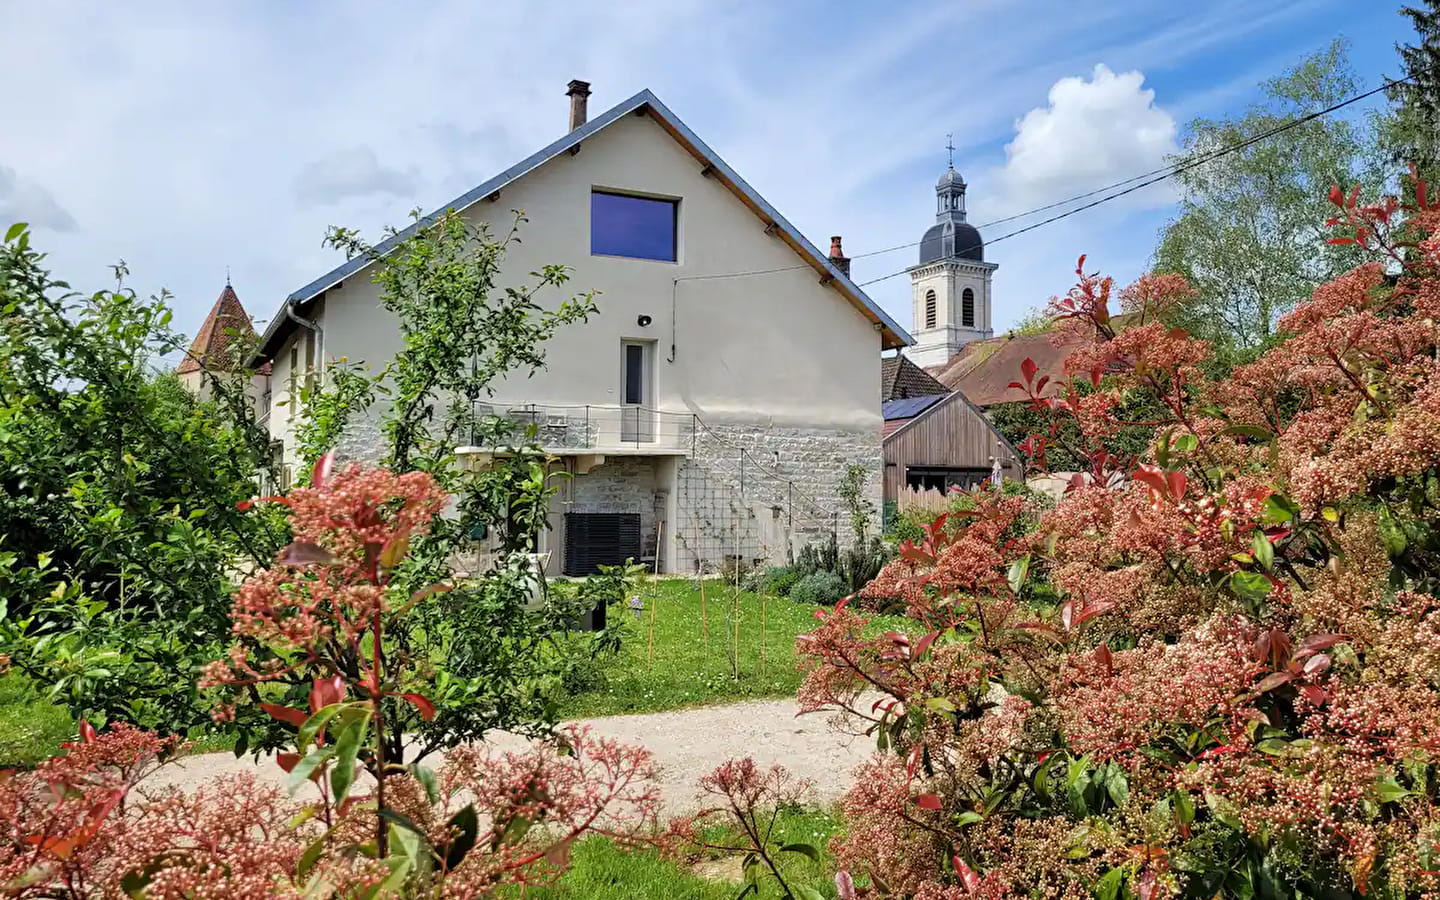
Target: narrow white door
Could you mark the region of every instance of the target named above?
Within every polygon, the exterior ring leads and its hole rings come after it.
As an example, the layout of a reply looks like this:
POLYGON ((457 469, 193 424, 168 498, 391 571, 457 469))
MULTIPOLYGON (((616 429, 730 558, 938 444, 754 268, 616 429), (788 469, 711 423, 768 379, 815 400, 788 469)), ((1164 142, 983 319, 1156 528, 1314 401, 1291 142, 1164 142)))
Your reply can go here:
POLYGON ((652 355, 650 342, 624 341, 622 345, 621 440, 628 443, 651 442, 655 438, 652 406, 652 355))

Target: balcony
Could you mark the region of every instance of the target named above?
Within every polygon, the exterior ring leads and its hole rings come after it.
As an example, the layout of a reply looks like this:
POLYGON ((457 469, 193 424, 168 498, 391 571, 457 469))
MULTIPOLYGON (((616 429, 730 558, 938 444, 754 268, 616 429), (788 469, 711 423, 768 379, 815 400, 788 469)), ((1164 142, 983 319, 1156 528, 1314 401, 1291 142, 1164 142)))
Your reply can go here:
MULTIPOLYGON (((491 400, 473 403, 472 412, 477 422, 498 419, 509 424, 515 442, 523 441, 527 432, 534 428, 533 440, 549 453, 559 456, 589 454, 632 455, 689 455, 693 449, 696 420, 694 414, 671 412, 630 405, 596 405, 510 404, 491 400)), ((472 444, 478 443, 478 437, 472 434, 472 444)))

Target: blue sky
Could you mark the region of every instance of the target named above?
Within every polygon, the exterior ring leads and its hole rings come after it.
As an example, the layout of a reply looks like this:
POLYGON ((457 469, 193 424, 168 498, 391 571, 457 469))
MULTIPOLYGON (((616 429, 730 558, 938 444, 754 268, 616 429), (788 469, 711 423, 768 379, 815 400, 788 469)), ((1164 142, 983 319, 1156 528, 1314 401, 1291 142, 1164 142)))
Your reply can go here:
MULTIPOLYGON (((933 219, 933 183, 945 166, 945 135, 954 133, 957 166, 970 184, 970 220, 979 224, 1160 166, 1189 119, 1236 113, 1258 97, 1256 84, 1341 35, 1350 40, 1353 64, 1367 87, 1398 71, 1392 44, 1411 36, 1394 0, 1313 0, 1261 5, 1250 0, 966 0, 962 2, 713 2, 511 3, 441 0, 429 3, 80 3, 0 4, 0 44, 7 119, 0 131, 0 220, 27 219, 57 271, 79 289, 106 287, 110 263, 126 259, 136 291, 172 290, 178 328, 193 333, 230 272, 243 302, 261 320, 290 292, 340 261, 320 244, 327 224, 347 224, 374 235, 418 205, 430 210, 562 134, 569 78, 591 80, 597 112, 648 86, 819 247, 840 233, 851 256, 916 240, 933 219)), ((1004 327, 1068 286, 1077 255, 1124 280, 1143 271, 1174 196, 1158 188, 993 246, 996 327, 1004 327)), ((855 261, 859 282, 897 272, 915 260, 911 248, 855 261)), ((908 279, 901 276, 869 288, 903 325, 910 320, 908 279)), ((989 239, 1015 226, 986 229, 989 239)))

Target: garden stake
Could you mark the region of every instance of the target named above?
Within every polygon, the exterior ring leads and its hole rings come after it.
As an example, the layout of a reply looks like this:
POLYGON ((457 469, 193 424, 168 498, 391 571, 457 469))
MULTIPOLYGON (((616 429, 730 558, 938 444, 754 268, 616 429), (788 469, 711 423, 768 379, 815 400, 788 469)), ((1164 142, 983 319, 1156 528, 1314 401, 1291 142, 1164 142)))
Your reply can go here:
MULTIPOLYGON (((650 616, 648 632, 647 669, 653 667, 654 634, 656 610, 659 598, 659 591, 655 590, 651 592, 650 603, 650 616)), ((658 568, 664 520, 659 518, 657 525, 656 547, 654 561, 652 568, 652 575, 658 576, 658 568)), ((652 579, 652 588, 655 583, 652 579)))
POLYGON ((766 595, 763 590, 760 594, 761 610, 761 627, 760 666, 760 671, 763 676, 766 668, 766 595))
POLYGON ((708 620, 706 605, 705 584, 703 566, 698 566, 698 576, 700 596, 700 604, 702 620, 703 644, 703 656, 704 664, 708 666, 708 653, 709 643, 708 620))
POLYGON ((740 609, 738 589, 732 596, 732 615, 734 623, 733 636, 733 652, 732 656, 734 663, 734 677, 738 681, 740 676, 739 651, 740 609))
POLYGON ((647 603, 649 614, 647 629, 647 670, 653 667, 654 637, 656 610, 658 603, 658 593, 651 591, 647 603))

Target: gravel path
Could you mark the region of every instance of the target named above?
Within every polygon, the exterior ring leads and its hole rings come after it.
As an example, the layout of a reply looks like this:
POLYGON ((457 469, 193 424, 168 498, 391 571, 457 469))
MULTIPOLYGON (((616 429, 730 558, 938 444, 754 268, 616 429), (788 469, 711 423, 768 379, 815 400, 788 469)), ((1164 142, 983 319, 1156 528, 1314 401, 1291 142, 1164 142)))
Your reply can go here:
MULTIPOLYGON (((761 765, 782 764, 794 774, 814 781, 813 800, 824 805, 835 801, 851 784, 855 767, 875 750, 873 739, 839 734, 829 727, 826 713, 797 717, 797 703, 791 699, 746 702, 675 711, 580 720, 576 723, 591 726, 595 734, 645 746, 653 753, 661 771, 659 779, 666 814, 676 814, 695 807, 698 778, 729 758, 750 755, 761 765)), ((194 789, 221 775, 249 770, 282 784, 285 776, 271 759, 262 759, 257 766, 249 756, 238 760, 230 753, 210 753, 187 758, 161 770, 146 783, 194 789)), ((523 739, 501 734, 492 743, 503 750, 523 746, 523 739)))

